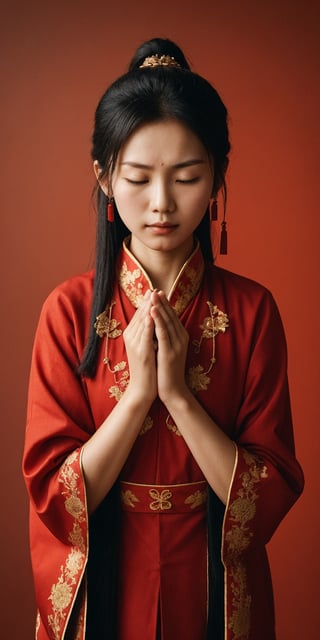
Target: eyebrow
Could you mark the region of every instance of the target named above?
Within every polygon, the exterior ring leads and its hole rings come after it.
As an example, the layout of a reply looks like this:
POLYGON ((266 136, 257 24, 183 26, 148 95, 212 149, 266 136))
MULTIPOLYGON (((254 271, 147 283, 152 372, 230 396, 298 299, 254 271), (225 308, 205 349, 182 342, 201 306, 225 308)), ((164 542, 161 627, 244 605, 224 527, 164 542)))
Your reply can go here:
MULTIPOLYGON (((202 164, 206 163, 205 162, 204 160, 196 158, 188 160, 187 160, 183 162, 179 163, 173 165, 172 168, 177 169, 179 169, 191 166, 202 164)), ((151 169, 154 167, 151 165, 149 165, 137 162, 131 161, 125 161, 120 163, 122 167, 124 165, 142 169, 151 169)))

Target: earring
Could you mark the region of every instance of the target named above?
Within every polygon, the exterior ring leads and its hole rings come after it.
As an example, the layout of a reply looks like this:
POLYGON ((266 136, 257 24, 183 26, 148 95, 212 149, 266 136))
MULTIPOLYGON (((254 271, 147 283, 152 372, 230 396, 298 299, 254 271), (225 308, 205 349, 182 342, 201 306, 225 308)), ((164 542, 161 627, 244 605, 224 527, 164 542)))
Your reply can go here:
POLYGON ((110 199, 108 195, 107 200, 107 221, 111 223, 115 222, 114 221, 114 199, 111 197, 110 199))
POLYGON ((210 198, 209 205, 209 209, 210 221, 216 221, 218 218, 218 210, 217 199, 215 198, 210 198))
POLYGON ((226 255, 227 253, 227 235, 226 220, 224 219, 221 224, 221 228, 220 245, 220 254, 222 255, 226 255))

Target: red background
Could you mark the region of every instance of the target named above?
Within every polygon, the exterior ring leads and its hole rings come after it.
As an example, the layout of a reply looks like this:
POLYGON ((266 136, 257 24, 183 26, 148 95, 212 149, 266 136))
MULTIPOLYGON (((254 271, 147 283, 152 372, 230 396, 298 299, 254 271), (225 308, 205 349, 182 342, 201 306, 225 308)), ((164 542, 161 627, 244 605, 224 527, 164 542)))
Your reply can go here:
POLYGON ((196 3, 135 1, 111 2, 49 2, 12 0, 7 8, 2 6, 0 43, 2 135, 1 152, 1 242, 2 278, 1 411, 2 425, 1 448, 1 635, 12 640, 29 640, 33 637, 34 601, 28 549, 27 500, 20 469, 24 434, 27 382, 32 340, 44 296, 60 281, 89 267, 93 257, 95 219, 90 200, 94 180, 89 156, 93 111, 105 87, 126 69, 127 63, 138 43, 153 36, 172 37, 182 46, 194 67, 217 87, 229 109, 233 150, 228 181, 229 256, 218 259, 221 265, 262 282, 273 291, 284 321, 289 349, 289 369, 297 451, 306 474, 306 488, 302 498, 287 516, 269 546, 274 580, 278 625, 278 640, 318 639, 319 514, 318 510, 319 410, 319 200, 318 148, 319 144, 319 36, 320 12, 317 0, 281 0, 262 3, 247 0, 223 2, 200 0, 196 3))

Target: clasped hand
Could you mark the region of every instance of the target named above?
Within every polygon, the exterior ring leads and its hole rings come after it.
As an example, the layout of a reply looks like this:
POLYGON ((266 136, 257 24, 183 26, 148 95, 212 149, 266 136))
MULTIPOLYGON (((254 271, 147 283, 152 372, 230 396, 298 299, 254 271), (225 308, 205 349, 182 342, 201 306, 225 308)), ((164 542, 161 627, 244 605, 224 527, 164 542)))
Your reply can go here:
POLYGON ((145 295, 141 304, 123 334, 128 358, 130 374, 130 381, 129 386, 138 394, 153 401, 157 395, 166 404, 175 398, 184 394, 187 390, 185 375, 185 367, 189 336, 163 292, 155 291, 148 291, 145 295))

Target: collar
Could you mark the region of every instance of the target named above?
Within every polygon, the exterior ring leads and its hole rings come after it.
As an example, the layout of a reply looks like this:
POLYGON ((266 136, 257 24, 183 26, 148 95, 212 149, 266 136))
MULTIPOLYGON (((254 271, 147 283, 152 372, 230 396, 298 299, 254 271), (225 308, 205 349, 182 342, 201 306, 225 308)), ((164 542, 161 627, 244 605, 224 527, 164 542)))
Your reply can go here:
MULTIPOLYGON (((168 299, 178 315, 182 313, 198 291, 201 283, 204 271, 204 261, 198 241, 195 249, 181 268, 169 292, 168 299)), ((128 298, 134 307, 138 308, 146 291, 154 288, 150 278, 142 266, 130 251, 127 245, 128 239, 125 239, 119 255, 118 264, 118 279, 120 287, 128 298)))

